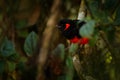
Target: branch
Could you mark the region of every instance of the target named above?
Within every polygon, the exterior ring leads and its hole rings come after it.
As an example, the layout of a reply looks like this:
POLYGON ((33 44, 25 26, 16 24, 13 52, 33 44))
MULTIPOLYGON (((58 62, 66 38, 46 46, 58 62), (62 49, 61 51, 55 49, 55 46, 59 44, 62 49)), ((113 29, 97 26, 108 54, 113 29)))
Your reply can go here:
POLYGON ((84 0, 81 0, 81 2, 78 14, 78 18, 76 19, 80 20, 83 20, 85 18, 87 11, 84 0))
POLYGON ((60 4, 60 0, 54 0, 53 6, 52 7, 50 16, 47 23, 47 26, 43 34, 43 40, 41 41, 43 41, 41 46, 38 58, 38 72, 37 79, 35 80, 45 80, 44 69, 44 68, 47 58, 49 50, 49 49, 51 46, 50 45, 53 32, 53 30, 55 26, 56 21, 60 16, 59 12, 60 14, 59 10, 60 4))
MULTIPOLYGON (((79 54, 77 52, 74 56, 73 54, 72 60, 73 58, 73 64, 75 68, 75 70, 76 70, 78 75, 80 79, 81 80, 85 80, 84 76, 82 74, 82 69, 81 62, 79 58, 79 54)), ((86 7, 84 1, 85 0, 81 0, 81 2, 78 14, 78 18, 76 19, 81 20, 83 20, 84 19, 86 15, 86 10, 87 12, 86 7)))

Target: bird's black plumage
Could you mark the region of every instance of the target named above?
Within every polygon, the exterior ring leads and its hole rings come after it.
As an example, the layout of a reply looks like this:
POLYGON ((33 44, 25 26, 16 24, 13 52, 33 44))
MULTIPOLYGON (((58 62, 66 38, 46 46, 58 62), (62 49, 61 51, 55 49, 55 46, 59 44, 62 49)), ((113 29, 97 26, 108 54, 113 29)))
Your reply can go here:
POLYGON ((85 24, 85 22, 84 21, 76 20, 67 19, 63 19, 59 21, 57 25, 57 26, 65 37, 68 39, 71 39, 75 37, 75 36, 79 38, 81 38, 80 33, 79 35, 79 30, 81 26, 85 24), (66 26, 66 24, 69 24, 70 25, 68 29, 65 30, 66 26))

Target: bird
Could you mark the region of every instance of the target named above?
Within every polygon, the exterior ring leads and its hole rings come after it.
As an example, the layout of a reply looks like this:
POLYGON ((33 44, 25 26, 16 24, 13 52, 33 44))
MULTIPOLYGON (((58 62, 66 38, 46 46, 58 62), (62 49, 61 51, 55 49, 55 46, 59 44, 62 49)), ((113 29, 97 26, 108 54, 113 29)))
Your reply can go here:
POLYGON ((71 43, 75 43, 84 44, 82 45, 87 44, 89 43, 89 39, 85 37, 82 37, 79 32, 79 29, 85 24, 87 23, 85 21, 77 20, 67 19, 63 19, 61 20, 60 20, 56 26, 57 26, 57 27, 65 38, 68 39, 71 43))

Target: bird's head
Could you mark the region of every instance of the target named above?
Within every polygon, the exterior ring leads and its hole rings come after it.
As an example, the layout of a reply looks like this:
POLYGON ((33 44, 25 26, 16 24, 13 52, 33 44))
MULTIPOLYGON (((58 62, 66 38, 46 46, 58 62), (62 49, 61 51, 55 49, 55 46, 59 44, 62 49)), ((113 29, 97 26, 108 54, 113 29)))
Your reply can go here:
POLYGON ((73 20, 67 19, 63 19, 59 21, 57 25, 57 28, 61 30, 59 31, 64 31, 69 30, 73 27, 71 26, 74 26, 73 20))

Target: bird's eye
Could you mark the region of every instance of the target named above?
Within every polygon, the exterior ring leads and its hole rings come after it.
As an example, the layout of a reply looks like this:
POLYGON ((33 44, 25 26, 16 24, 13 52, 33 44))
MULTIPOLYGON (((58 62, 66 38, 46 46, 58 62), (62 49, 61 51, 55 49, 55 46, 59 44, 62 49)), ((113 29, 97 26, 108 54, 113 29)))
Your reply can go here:
POLYGON ((67 30, 70 26, 70 24, 68 23, 65 24, 65 29, 63 30, 67 30))

